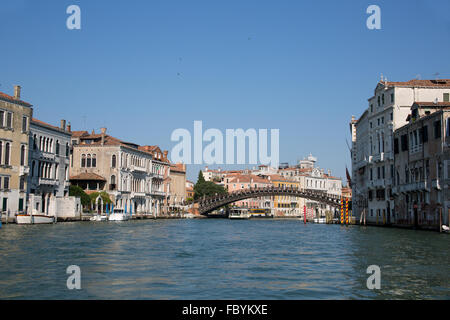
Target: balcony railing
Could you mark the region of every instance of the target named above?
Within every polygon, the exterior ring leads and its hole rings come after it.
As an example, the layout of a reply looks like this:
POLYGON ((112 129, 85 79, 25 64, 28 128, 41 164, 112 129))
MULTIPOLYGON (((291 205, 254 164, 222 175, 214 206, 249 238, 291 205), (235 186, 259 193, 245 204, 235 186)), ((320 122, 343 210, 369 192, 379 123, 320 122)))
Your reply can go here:
POLYGON ((134 165, 131 166, 131 171, 147 172, 146 171, 148 170, 144 167, 134 165))
POLYGON ((161 191, 151 191, 152 196, 153 195, 164 196, 166 195, 165 192, 161 191))
POLYGON ((59 181, 55 179, 51 179, 39 178, 39 185, 57 185, 59 181))
POLYGON ((422 181, 418 182, 414 182, 405 184, 399 186, 399 191, 403 193, 411 192, 424 191, 429 191, 427 181, 422 181))
POLYGON ((145 195, 145 192, 131 192, 131 198, 141 197, 145 197, 146 193, 145 195))

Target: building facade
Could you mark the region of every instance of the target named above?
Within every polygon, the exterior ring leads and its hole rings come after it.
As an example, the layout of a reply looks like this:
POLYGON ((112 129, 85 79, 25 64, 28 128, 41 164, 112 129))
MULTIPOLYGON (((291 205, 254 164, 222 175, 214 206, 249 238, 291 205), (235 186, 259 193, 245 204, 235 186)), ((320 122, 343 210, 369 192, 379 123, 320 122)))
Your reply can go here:
POLYGON ((438 230, 442 224, 448 225, 450 210, 450 194, 449 190, 450 178, 450 102, 415 102, 411 108, 411 113, 407 118, 408 124, 396 130, 394 134, 394 175, 392 193, 395 205, 392 220, 386 222, 401 226, 408 226, 438 230))
POLYGON ((123 141, 106 134, 106 128, 102 128, 100 133, 74 132, 73 142, 79 142, 73 145, 70 173, 70 179, 72 183, 81 187, 88 193, 105 191, 109 194, 115 208, 122 209, 135 214, 149 214, 158 215, 162 214, 163 204, 165 193, 163 183, 166 165, 164 165, 160 155, 156 155, 148 151, 146 147, 142 147, 136 144, 123 141))
POLYGON ((382 78, 375 88, 373 96, 368 99, 368 106, 361 117, 357 120, 353 117, 350 123, 350 129, 352 137, 352 174, 353 214, 357 217, 364 215, 368 224, 380 224, 392 221, 394 214, 394 199, 392 195, 392 185, 395 174, 394 167, 394 149, 393 140, 394 131, 407 123, 407 118, 413 103, 419 101, 435 101, 442 102, 448 99, 448 94, 450 87, 450 80, 412 80, 404 82, 390 82, 382 78))
POLYGON ((27 194, 27 183, 29 171, 28 159, 29 155, 29 137, 30 123, 33 111, 32 105, 21 100, 21 87, 17 85, 14 89, 14 97, 0 92, 0 209, 3 214, 8 214, 12 216, 20 212, 26 212, 27 194))
POLYGON ((28 193, 34 195, 29 205, 33 210, 34 213, 42 213, 49 214, 51 199, 67 197, 69 194, 69 173, 71 142, 71 133, 66 125, 66 121, 62 119, 60 127, 56 127, 36 119, 32 119, 30 126, 30 137, 29 142, 30 150, 28 184, 28 193))

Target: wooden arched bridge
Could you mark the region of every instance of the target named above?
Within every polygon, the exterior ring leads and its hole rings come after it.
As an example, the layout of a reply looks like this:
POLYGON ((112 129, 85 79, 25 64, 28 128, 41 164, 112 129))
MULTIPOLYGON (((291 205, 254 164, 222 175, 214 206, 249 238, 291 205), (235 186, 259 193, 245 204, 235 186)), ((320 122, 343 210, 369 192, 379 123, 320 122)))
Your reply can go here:
POLYGON ((341 203, 341 198, 337 195, 328 194, 322 191, 318 191, 307 189, 303 189, 291 187, 281 187, 271 186, 269 187, 244 189, 230 193, 201 198, 187 204, 193 206, 197 210, 199 214, 205 215, 219 208, 237 201, 258 197, 271 196, 292 196, 307 199, 335 207, 340 207, 341 203))

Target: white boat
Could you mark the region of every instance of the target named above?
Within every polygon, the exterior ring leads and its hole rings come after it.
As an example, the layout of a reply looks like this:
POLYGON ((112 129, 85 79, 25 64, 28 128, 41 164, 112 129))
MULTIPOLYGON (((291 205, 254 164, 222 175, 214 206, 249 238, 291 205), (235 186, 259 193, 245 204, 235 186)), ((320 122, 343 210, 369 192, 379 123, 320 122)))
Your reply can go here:
POLYGON ((109 215, 108 220, 111 221, 125 221, 130 219, 130 215, 129 215, 123 211, 125 210, 119 209, 114 209, 114 212, 109 215))
POLYGON ((55 218, 54 216, 40 215, 33 215, 21 214, 16 216, 16 223, 19 224, 51 224, 55 222, 55 218))
POLYGON ((103 221, 107 221, 108 219, 109 218, 105 215, 96 215, 92 217, 91 216, 90 221, 94 221, 98 222, 103 221))
POLYGON ((250 215, 247 209, 239 208, 233 208, 232 210, 231 208, 229 215, 229 219, 249 219, 250 217, 250 215))
POLYGON ((326 222, 326 218, 314 218, 314 223, 318 223, 325 224, 326 222))

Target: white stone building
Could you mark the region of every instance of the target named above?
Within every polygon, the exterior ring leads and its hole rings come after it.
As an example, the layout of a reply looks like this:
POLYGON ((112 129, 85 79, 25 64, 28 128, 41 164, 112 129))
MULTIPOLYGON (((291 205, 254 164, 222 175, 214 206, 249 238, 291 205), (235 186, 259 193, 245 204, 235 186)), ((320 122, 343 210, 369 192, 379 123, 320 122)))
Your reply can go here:
POLYGON ((66 122, 62 119, 60 128, 33 118, 30 124, 30 139, 29 144, 30 148, 29 157, 29 166, 30 168, 28 178, 29 210, 31 209, 33 213, 41 213, 55 215, 55 210, 50 210, 57 198, 63 199, 68 197, 69 189, 69 168, 71 141, 71 135, 70 128, 66 127, 66 122))
POLYGON ((352 177, 353 213, 358 218, 364 211, 367 223, 378 223, 385 221, 392 220, 394 204, 391 190, 394 174, 393 134, 396 129, 405 125, 412 103, 420 101, 444 101, 450 87, 450 80, 412 80, 404 82, 392 82, 382 79, 377 85, 374 91, 374 95, 368 99, 368 107, 357 121, 353 117, 350 123, 350 129, 352 136, 352 177))

